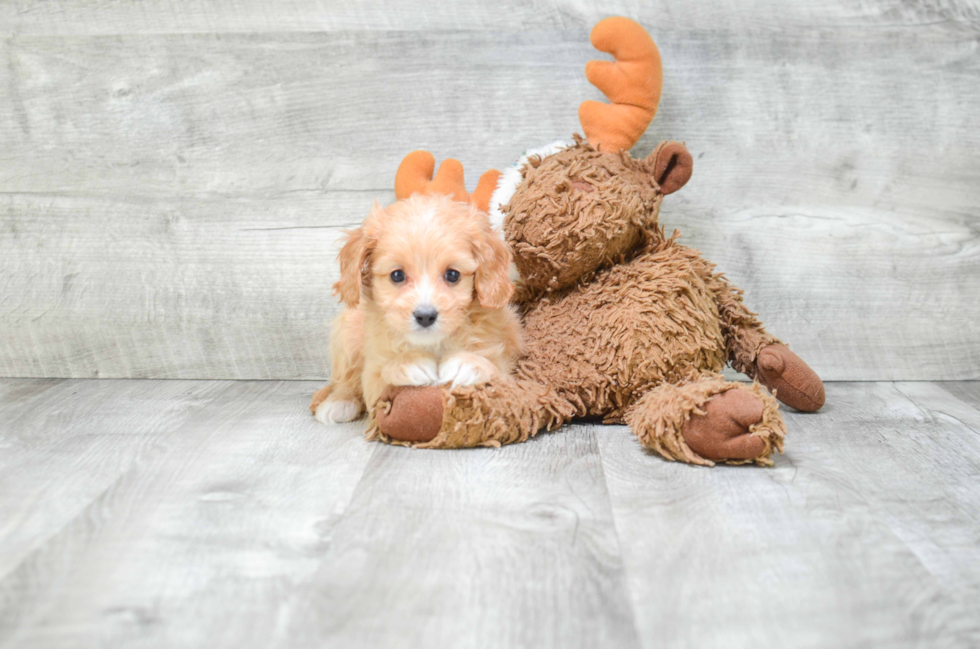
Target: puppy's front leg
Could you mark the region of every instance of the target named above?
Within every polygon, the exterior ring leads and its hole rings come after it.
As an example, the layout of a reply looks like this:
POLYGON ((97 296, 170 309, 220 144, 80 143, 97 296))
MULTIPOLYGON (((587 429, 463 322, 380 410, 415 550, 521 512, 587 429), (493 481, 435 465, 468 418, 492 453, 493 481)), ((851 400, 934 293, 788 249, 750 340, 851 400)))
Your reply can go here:
POLYGON ((396 386, 419 386, 434 385, 438 383, 438 367, 435 360, 430 357, 418 357, 413 359, 395 361, 387 364, 382 368, 381 377, 386 384, 396 386))
POLYGON ((310 407, 316 419, 324 424, 348 422, 358 418, 364 410, 361 386, 361 379, 363 363, 361 352, 363 340, 363 312, 346 308, 335 320, 332 328, 330 344, 331 350, 331 376, 329 384, 314 394, 310 407))
POLYGON ((453 388, 480 384, 488 382, 499 373, 497 366, 485 357, 467 352, 460 352, 445 359, 439 366, 439 383, 445 384, 449 383, 453 388))

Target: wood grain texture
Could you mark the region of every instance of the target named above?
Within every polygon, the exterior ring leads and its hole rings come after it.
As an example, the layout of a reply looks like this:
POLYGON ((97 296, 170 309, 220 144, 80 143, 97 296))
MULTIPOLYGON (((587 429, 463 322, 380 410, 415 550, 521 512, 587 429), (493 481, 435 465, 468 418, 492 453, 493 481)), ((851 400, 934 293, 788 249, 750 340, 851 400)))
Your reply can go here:
POLYGON ((289 616, 288 643, 306 645, 410 647, 639 647, 595 438, 588 427, 573 427, 558 435, 544 435, 530 442, 499 449, 472 449, 458 454, 379 446, 342 521, 335 527, 329 551, 315 577, 294 595, 295 611, 289 616))
MULTIPOLYGON (((603 429, 598 432, 606 477, 637 614, 638 629, 645 646, 747 647, 752 646, 973 646, 980 638, 980 621, 975 614, 979 492, 976 488, 980 438, 964 424, 941 415, 942 401, 905 397, 903 383, 837 383, 828 386, 827 405, 820 414, 785 413, 789 430, 787 449, 769 472, 733 467, 701 472, 684 465, 664 465, 657 457, 642 453, 625 430, 603 429)), ((943 390, 930 384, 933 396, 943 390)))
POLYGON ((356 225, 356 221, 342 222, 337 216, 368 211, 374 195, 356 192, 298 196, 286 201, 255 199, 113 200, 31 196, 1 197, 14 244, 0 263, 11 270, 0 282, 7 290, 0 301, 6 326, 0 340, 0 374, 195 378, 204 373, 220 376, 316 376, 328 369, 327 335, 338 305, 330 290, 337 274, 334 250, 344 228, 356 225), (25 301, 13 294, 17 288, 31 286, 25 301), (106 230, 92 230, 92 222, 112 223, 106 230))
MULTIPOLYGON (((9 552, 16 544, 9 534, 0 539, 0 554, 16 564, 0 572, 0 642, 5 648, 103 644, 110 646, 418 646, 422 639, 434 646, 638 647, 594 435, 586 427, 505 449, 455 453, 423 452, 364 442, 363 422, 324 428, 301 408, 314 386, 308 383, 230 383, 142 382, 73 381, 62 388, 75 391, 69 404, 36 409, 35 420, 61 421, 62 430, 28 424, 38 441, 33 451, 20 458, 14 475, 24 480, 44 478, 87 502, 29 553, 9 552), (107 411, 106 403, 133 403, 146 420, 126 436, 157 447, 123 472, 104 454, 105 471, 89 464, 101 456, 81 457, 71 471, 60 470, 52 454, 62 436, 81 436, 97 446, 120 437, 112 427, 104 436, 85 433, 99 424, 85 408, 107 411), (164 403, 163 412, 196 411, 161 437, 162 418, 144 408, 143 399, 164 403), (80 493, 89 473, 100 475, 104 488, 80 493), (199 401, 203 393, 213 394, 205 409, 199 401)), ((22 506, 38 518, 52 519, 61 500, 34 498, 22 506)))
POLYGON ((976 431, 980 428, 980 419, 976 418, 974 411, 980 411, 980 382, 966 381, 962 382, 945 382, 938 384, 942 389, 953 396, 957 400, 966 404, 967 408, 957 408, 958 412, 962 412, 964 418, 963 423, 976 431))
POLYGON ((902 536, 927 568, 942 581, 947 588, 961 597, 976 601, 980 594, 980 530, 963 527, 963 520, 980 521, 980 502, 970 493, 980 477, 980 382, 916 383, 896 383, 896 389, 912 401, 919 409, 918 418, 928 424, 907 442, 908 451, 932 460, 933 465, 943 464, 942 468, 923 467, 921 471, 930 475, 927 479, 916 473, 904 480, 903 488, 923 486, 917 489, 917 502, 928 503, 926 516, 911 518, 893 503, 887 509, 902 536))
POLYGON ((41 649, 82 646, 141 647, 449 646, 458 647, 975 647, 980 640, 976 603, 980 590, 980 383, 834 383, 821 414, 786 413, 790 433, 774 468, 722 467, 707 469, 671 463, 644 451, 625 427, 578 424, 505 449, 422 451, 366 442, 363 422, 322 427, 304 409, 315 382, 80 381, 4 379, 0 389, 0 647, 41 649))
POLYGON ((22 392, 17 403, 0 405, 2 452, 0 456, 0 533, 0 576, 7 575, 31 553, 46 542, 116 482, 124 474, 159 450, 159 446, 170 430, 206 404, 222 386, 216 383, 193 385, 174 383, 124 383, 64 382, 51 387, 28 399, 22 392))
POLYGON ((0 416, 5 420, 12 418, 28 407, 45 392, 49 389, 65 381, 61 379, 0 380, 0 416))
POLYGON ((464 0, 448 3, 318 0, 281 0, 273 5, 255 0, 222 0, 194 4, 177 0, 143 0, 139 2, 109 2, 105 0, 21 0, 0 5, 0 35, 80 35, 171 33, 330 31, 351 30, 381 31, 482 30, 523 30, 540 28, 587 29, 608 15, 623 15, 667 30, 688 29, 773 30, 816 27, 907 26, 942 23, 972 28, 980 25, 980 4, 975 0, 919 0, 912 2, 862 2, 803 0, 784 2, 777 0, 750 0, 734 4, 720 0, 704 0, 691 7, 667 0, 653 0, 640 3, 629 0, 607 0, 599 4, 591 0, 513 1, 489 3, 477 0, 464 0))
POLYGON ((574 132, 578 101, 599 96, 584 80, 583 64, 593 56, 587 30, 603 13, 637 16, 651 30, 664 56, 665 92, 660 112, 635 152, 646 153, 662 138, 685 140, 697 159, 691 184, 664 203, 662 223, 678 229, 746 291, 749 304, 826 379, 980 379, 980 148, 978 10, 973 0, 839 2, 655 3, 619 7, 574 1, 506 8, 480 4, 286 2, 275 6, 243 0, 192 6, 164 0, 138 3, 64 2, 5 3, 0 54, 0 375, 11 376, 218 378, 315 378, 328 371, 321 338, 337 307, 324 292, 337 275, 334 258, 339 230, 361 220, 372 200, 390 201, 393 173, 403 154, 418 147, 463 160, 472 182, 485 168, 506 166, 524 149, 574 132))
MULTIPOLYGON (((65 403, 38 410, 37 421, 47 415, 46 425, 28 425, 36 445, 24 453, 11 477, 21 484, 42 480, 56 487, 19 505, 36 519, 49 522, 54 533, 27 553, 11 553, 24 524, 7 518, 8 533, 2 540, 4 561, 14 562, 0 573, 0 644, 6 647, 105 646, 265 646, 280 632, 278 619, 295 585, 316 571, 330 543, 331 530, 347 506, 374 449, 362 439, 363 424, 323 428, 302 408, 313 385, 300 383, 88 382, 66 383, 75 393, 65 403), (76 439, 92 448, 89 453, 75 453, 76 462, 64 467, 58 462, 76 439), (89 409, 111 413, 112 427, 92 416, 89 409), (125 403, 130 404, 129 421, 114 414, 125 403), (60 515, 70 501, 79 502, 69 516, 60 515)), ((9 505, 15 494, 4 488, 4 505, 9 505)))

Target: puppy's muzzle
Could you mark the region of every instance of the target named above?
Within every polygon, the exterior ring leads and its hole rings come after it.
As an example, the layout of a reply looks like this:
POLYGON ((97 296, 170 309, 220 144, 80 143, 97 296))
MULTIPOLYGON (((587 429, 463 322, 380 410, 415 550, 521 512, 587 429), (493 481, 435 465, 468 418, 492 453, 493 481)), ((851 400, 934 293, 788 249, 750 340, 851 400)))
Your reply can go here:
POLYGON ((413 316, 417 324, 423 328, 427 328, 433 325, 438 320, 438 312, 433 306, 424 306, 416 308, 413 312, 413 316))

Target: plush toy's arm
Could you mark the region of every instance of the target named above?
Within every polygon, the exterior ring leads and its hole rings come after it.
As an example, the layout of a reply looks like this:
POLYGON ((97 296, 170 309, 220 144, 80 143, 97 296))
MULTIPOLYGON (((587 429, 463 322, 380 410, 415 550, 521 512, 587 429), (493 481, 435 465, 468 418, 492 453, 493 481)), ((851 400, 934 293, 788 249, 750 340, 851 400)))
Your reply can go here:
POLYGON ((746 307, 742 300, 743 292, 729 284, 722 274, 710 272, 705 280, 716 299, 726 345, 727 360, 733 368, 760 382, 775 392, 778 399, 787 405, 802 411, 811 412, 818 410, 825 402, 824 387, 819 377, 808 365, 780 341, 768 333, 755 314, 746 307))
POLYGON ((725 339, 727 360, 734 369, 745 374, 754 379, 757 373, 756 361, 760 352, 766 347, 772 344, 782 344, 779 340, 767 332, 755 314, 743 304, 743 291, 730 285, 724 275, 712 272, 706 279, 706 283, 715 298, 720 317, 723 335, 725 339))
POLYGON ((498 379, 482 385, 452 389, 447 386, 408 388, 389 388, 379 401, 373 413, 368 438, 399 444, 429 448, 454 448, 478 446, 497 446, 524 441, 543 429, 553 429, 570 419, 574 413, 573 407, 542 384, 522 379, 498 379))

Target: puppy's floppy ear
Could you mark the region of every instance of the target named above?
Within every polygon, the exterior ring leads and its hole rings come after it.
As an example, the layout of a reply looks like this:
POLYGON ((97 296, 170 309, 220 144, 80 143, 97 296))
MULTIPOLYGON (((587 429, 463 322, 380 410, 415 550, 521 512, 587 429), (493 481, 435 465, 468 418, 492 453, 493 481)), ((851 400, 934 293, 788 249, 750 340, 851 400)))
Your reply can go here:
POLYGON ((481 229, 475 248, 475 254, 478 264, 474 279, 474 285, 480 304, 486 308, 501 308, 507 304, 514 291, 514 286, 509 276, 509 269, 511 262, 511 252, 501 237, 489 227, 489 222, 481 229))
POLYGON ((347 232, 347 240, 338 256, 341 270, 340 279, 333 286, 333 290, 349 308, 355 307, 359 303, 364 270, 369 258, 370 250, 363 226, 347 232))

